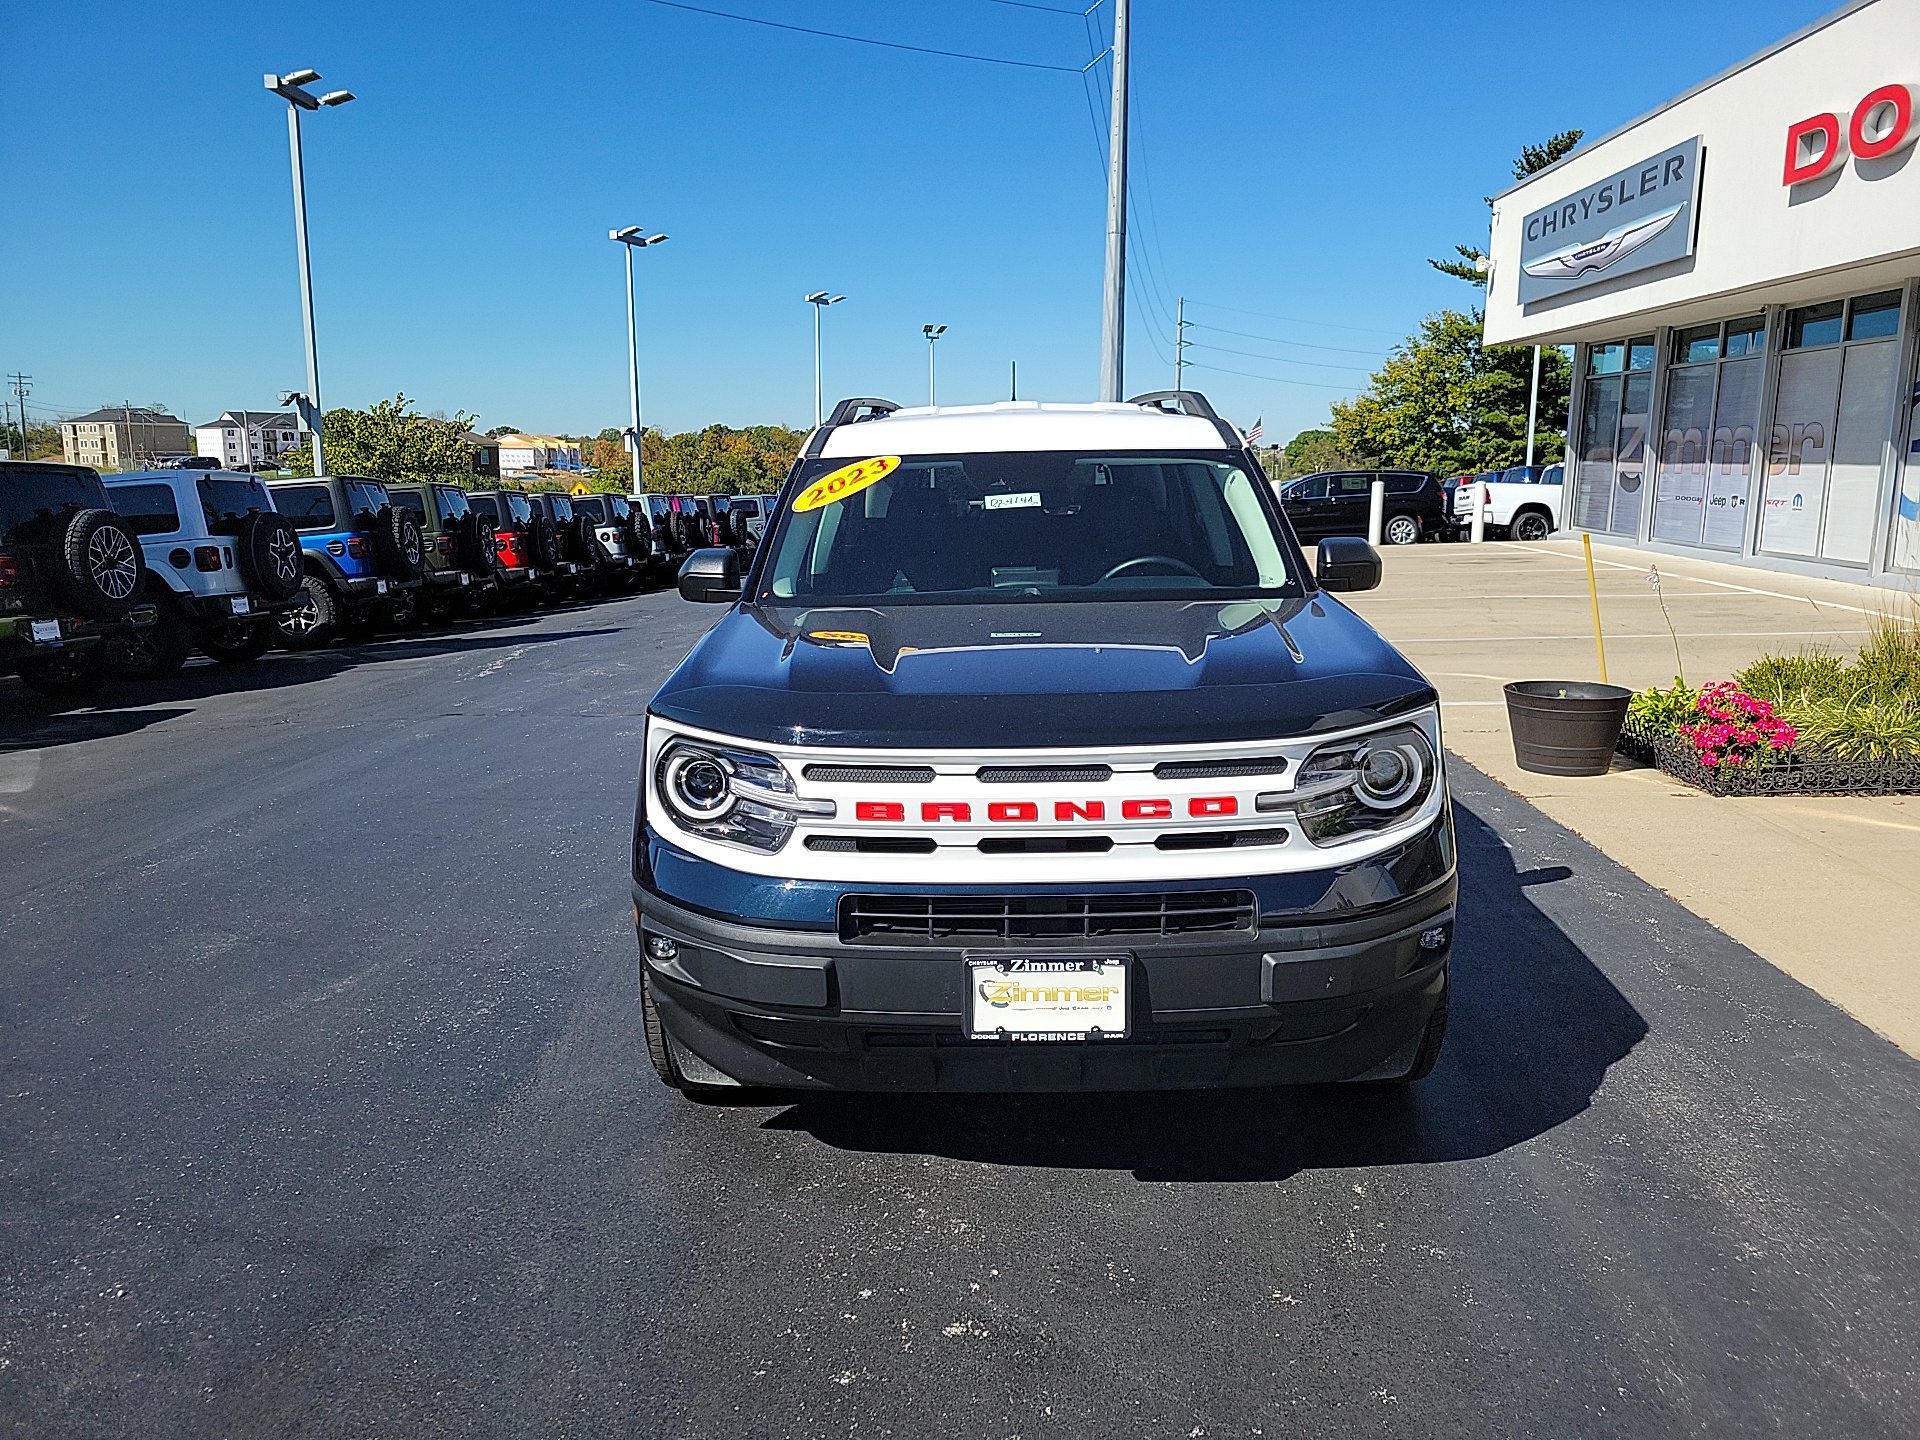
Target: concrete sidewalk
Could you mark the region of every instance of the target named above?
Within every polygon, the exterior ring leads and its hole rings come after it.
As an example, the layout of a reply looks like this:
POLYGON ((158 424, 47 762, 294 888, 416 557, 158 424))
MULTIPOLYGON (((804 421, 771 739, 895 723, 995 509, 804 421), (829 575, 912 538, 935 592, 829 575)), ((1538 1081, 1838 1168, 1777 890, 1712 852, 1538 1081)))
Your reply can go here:
MULTIPOLYGON (((1714 799, 1653 770, 1621 761, 1607 777, 1568 779, 1528 774, 1516 766, 1501 690, 1507 680, 1598 678, 1585 568, 1579 541, 1559 538, 1534 544, 1428 545, 1385 551, 1386 575, 1381 589, 1349 598, 1354 607, 1422 669, 1441 691, 1446 745, 1655 886, 1913 1054, 1920 1055, 1920 949, 1912 924, 1920 912, 1920 796, 1714 799)), ((1910 598, 1835 583, 1595 545, 1594 550, 1610 681, 1635 688, 1669 684, 1678 670, 1693 684, 1724 678, 1762 654, 1820 648, 1850 659, 1876 615, 1911 603, 1910 598), (1646 577, 1655 562, 1662 581, 1656 596, 1646 577)))

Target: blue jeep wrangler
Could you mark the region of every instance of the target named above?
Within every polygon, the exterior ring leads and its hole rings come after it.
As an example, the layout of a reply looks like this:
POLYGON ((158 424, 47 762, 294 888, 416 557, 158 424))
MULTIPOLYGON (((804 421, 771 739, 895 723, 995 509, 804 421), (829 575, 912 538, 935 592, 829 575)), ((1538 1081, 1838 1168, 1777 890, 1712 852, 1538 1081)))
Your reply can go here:
POLYGON ((845 401, 806 443, 744 576, 734 548, 696 550, 679 574, 682 597, 730 607, 651 700, 632 853, 646 1043, 661 1080, 677 1088, 1007 1091, 1417 1081, 1435 1065, 1446 1027, 1457 880, 1435 688, 1333 593, 1376 586, 1381 560, 1363 539, 1329 537, 1310 568, 1254 456, 1200 395, 1182 391, 1096 405, 1003 404, 907 411, 881 401, 845 401))
POLYGON ((392 591, 420 586, 425 572, 424 542, 419 520, 409 507, 392 505, 383 483, 359 477, 330 477, 273 482, 270 487, 279 512, 289 518, 299 535, 303 557, 302 597, 275 618, 281 643, 292 649, 316 648, 342 635, 365 636, 376 630, 392 591))

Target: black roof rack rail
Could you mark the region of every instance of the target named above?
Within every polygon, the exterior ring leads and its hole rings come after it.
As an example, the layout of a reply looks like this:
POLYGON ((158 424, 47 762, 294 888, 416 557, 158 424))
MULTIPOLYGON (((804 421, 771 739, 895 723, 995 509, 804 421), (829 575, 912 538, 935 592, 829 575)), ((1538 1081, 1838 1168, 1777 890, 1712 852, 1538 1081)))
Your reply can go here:
POLYGON ((829 433, 838 426, 882 418, 904 408, 898 403, 875 397, 852 397, 837 402, 827 420, 818 426, 804 452, 804 458, 817 458, 829 433))
POLYGON ((874 397, 858 397, 840 400, 835 406, 826 424, 830 427, 881 418, 903 408, 898 403, 874 397))
POLYGON ((1199 392, 1181 390, 1149 392, 1132 398, 1125 403, 1155 408, 1173 414, 1180 414, 1217 422, 1220 418, 1204 395, 1199 392))
POLYGON ((1180 390, 1152 392, 1137 396, 1125 403, 1154 409, 1162 413, 1203 419, 1212 423, 1230 449, 1244 449, 1245 440, 1234 427, 1215 412, 1209 401, 1200 392, 1180 390))

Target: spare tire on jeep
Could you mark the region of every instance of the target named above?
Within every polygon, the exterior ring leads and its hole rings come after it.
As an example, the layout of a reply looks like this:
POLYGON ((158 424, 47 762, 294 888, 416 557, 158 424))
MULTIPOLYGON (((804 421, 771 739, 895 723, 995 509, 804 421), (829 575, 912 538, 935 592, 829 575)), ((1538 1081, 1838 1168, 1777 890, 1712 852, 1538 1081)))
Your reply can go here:
POLYGON ((424 572, 424 540, 420 524, 413 510, 406 506, 383 506, 374 518, 373 535, 375 551, 381 573, 390 579, 403 582, 421 579, 424 572))
POLYGON ((113 511, 102 509, 83 509, 73 513, 62 536, 60 587, 83 614, 99 619, 114 619, 128 614, 140 601, 146 573, 142 548, 131 532, 113 511))
POLYGON ((726 522, 731 542, 735 547, 745 547, 752 543, 752 536, 748 524, 749 512, 740 506, 728 509, 726 522))
POLYGON ((526 526, 526 536, 531 560, 538 569, 554 569, 558 559, 558 547, 556 530, 553 521, 543 514, 535 514, 526 526))
POLYGON ((254 511, 241 522, 235 545, 240 571, 250 587, 272 602, 284 602, 301 594, 303 569, 302 551, 297 531, 285 516, 276 512, 254 511))
POLYGON ((498 562, 498 553, 494 541, 494 525, 489 518, 477 512, 470 512, 457 521, 454 529, 457 562, 462 568, 482 574, 490 572, 498 562))

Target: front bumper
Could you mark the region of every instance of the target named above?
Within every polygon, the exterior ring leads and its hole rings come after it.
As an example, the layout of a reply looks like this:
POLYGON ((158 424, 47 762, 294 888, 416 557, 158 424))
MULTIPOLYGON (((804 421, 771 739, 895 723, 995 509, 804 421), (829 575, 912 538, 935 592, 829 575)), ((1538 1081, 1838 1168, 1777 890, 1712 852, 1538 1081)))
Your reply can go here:
POLYGON ((1072 945, 1030 943, 1027 952, 1127 954, 1133 1011, 1129 1038, 1037 1044, 966 1038, 963 1013, 964 955, 970 950, 1020 950, 1018 942, 895 946, 843 940, 838 932, 756 925, 700 913, 636 884, 635 899, 645 977, 684 1071, 697 1082, 811 1090, 994 1092, 1267 1086, 1397 1077, 1407 1071, 1445 986, 1458 886, 1450 866, 1443 878, 1403 900, 1362 911, 1262 917, 1257 929, 1169 938, 1134 935, 1072 945), (672 959, 647 958, 655 936, 675 942, 672 959))

